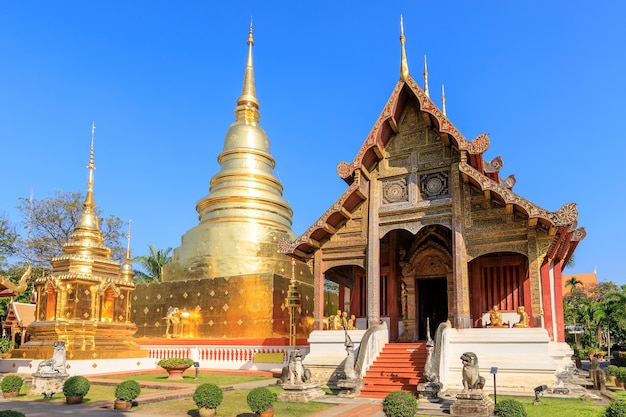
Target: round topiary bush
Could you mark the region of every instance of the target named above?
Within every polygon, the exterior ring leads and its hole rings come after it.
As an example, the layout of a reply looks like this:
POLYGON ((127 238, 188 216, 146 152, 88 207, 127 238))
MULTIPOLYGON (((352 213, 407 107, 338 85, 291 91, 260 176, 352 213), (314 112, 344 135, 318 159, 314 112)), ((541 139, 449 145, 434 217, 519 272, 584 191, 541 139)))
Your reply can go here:
POLYGON ((605 368, 605 375, 608 376, 616 376, 617 374, 618 367, 615 365, 610 365, 605 368))
POLYGON ((0 388, 2 392, 15 392, 20 390, 23 384, 23 378, 17 375, 9 375, 4 377, 0 383, 0 388))
POLYGON ((3 410, 5 411, 0 411, 0 417, 25 417, 25 413, 24 415, 22 412, 11 410, 3 410))
POLYGON ((193 395, 193 399, 195 403, 198 408, 205 408, 214 409, 218 407, 221 403, 223 399, 223 393, 221 388, 216 385, 208 383, 205 383, 198 386, 195 391, 193 395))
POLYGON ((525 410, 523 405, 519 401, 512 399, 507 399, 499 401, 495 406, 493 414, 497 417, 527 417, 527 414, 525 410))
POLYGON ((115 399, 122 401, 132 401, 138 397, 140 393, 141 389, 140 385, 137 381, 133 380, 128 380, 120 383, 116 386, 115 391, 115 399))
POLYGON ((69 377, 63 384, 63 392, 65 396, 85 396, 88 392, 90 388, 90 384, 87 378, 78 375, 69 377))
POLYGON ((625 402, 621 400, 611 403, 605 410, 604 417, 626 417, 626 402, 625 402))
POLYGON ((621 381, 622 382, 626 382, 626 367, 618 367, 618 368, 615 375, 617 380, 621 381))
POLYGON ((277 399, 276 393, 271 392, 267 387, 258 387, 253 389, 248 393, 247 398, 247 402, 252 412, 256 413, 260 413, 268 410, 273 408, 273 404, 277 399))
POLYGON ((189 367, 193 366, 193 360, 188 358, 170 358, 166 359, 161 359, 161 360, 157 362, 157 365, 161 367, 180 366, 185 366, 189 367))
POLYGON ((418 404, 416 398, 411 393, 404 391, 395 391, 388 394, 383 401, 383 412, 388 417, 414 417, 418 409, 418 404))

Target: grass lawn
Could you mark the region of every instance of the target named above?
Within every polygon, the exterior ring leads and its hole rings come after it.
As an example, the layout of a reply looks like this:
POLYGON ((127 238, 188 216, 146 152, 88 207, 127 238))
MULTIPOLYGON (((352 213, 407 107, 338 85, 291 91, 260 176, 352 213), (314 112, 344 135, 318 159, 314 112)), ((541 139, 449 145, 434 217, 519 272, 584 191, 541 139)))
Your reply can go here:
POLYGON ((522 403, 529 417, 542 417, 546 416, 553 417, 599 417, 603 416, 605 406, 594 405, 593 401, 586 401, 581 399, 559 398, 541 398, 542 405, 533 405, 534 397, 517 397, 497 396, 498 401, 506 399, 514 399, 522 403))
POLYGON ((239 383, 269 379, 269 377, 259 376, 234 375, 230 374, 200 374, 198 380, 194 379, 195 374, 183 375, 183 380, 168 380, 167 372, 165 373, 127 375, 119 376, 112 376, 106 378, 121 380, 135 380, 139 382, 143 381, 150 382, 158 382, 196 384, 211 383, 223 387, 239 383))
MULTIPOLYGON (((87 395, 84 397, 83 402, 87 403, 90 402, 94 402, 104 400, 115 400, 115 386, 105 386, 92 384, 87 395)), ((24 401, 50 402, 57 403, 65 403, 65 397, 62 392, 56 393, 51 400, 44 400, 42 395, 32 395, 27 393, 31 389, 31 385, 23 385, 18 396, 11 400, 24 401)), ((143 394, 160 391, 159 390, 153 389, 142 388, 141 393, 143 394)))
MULTIPOLYGON (((236 390, 234 391, 225 391, 222 403, 217 409, 217 416, 222 417, 253 417, 255 414, 251 412, 246 400, 249 390, 236 390)), ((164 416, 175 416, 188 415, 190 411, 197 410, 195 403, 190 398, 140 405, 132 408, 142 412, 154 412, 155 415, 164 416)), ((334 406, 331 404, 311 402, 305 403, 294 403, 276 402, 274 406, 276 416, 295 416, 304 417, 334 406)), ((279 387, 271 387, 270 390, 278 394, 283 390, 279 387)))

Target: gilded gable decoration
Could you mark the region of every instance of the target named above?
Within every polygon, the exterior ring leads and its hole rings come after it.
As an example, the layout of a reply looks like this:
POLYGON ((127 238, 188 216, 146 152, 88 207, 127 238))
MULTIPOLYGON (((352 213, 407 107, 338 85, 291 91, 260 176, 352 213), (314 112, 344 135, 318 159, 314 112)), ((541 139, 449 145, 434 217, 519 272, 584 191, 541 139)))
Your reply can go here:
POLYGON ((424 174, 420 175, 420 191, 422 199, 432 199, 450 195, 449 194, 448 181, 448 170, 439 172, 424 174))
POLYGON ((409 201, 409 195, 407 186, 407 182, 406 178, 399 178, 392 180, 388 181, 384 181, 382 186, 383 194, 383 204, 390 204, 409 201))

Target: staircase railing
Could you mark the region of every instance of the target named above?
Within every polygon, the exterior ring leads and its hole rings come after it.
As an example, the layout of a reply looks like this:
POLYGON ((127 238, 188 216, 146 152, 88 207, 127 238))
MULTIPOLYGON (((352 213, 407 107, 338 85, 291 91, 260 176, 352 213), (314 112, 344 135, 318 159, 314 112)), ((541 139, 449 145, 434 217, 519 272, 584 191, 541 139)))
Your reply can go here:
POLYGON ((363 336, 358 350, 358 354, 355 366, 355 373, 358 378, 363 378, 369 368, 385 346, 389 341, 389 334, 386 322, 383 321, 381 324, 369 327, 363 336))

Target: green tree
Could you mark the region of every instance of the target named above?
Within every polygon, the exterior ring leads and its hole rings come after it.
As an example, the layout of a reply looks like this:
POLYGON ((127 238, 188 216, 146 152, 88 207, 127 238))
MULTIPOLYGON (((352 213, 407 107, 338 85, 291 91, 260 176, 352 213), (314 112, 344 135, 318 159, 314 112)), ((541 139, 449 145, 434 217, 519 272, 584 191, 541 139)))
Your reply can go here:
POLYGON ((133 258, 133 263, 138 263, 142 270, 135 270, 135 281, 140 283, 155 282, 162 282, 162 267, 171 260, 171 255, 172 248, 168 248, 164 250, 157 250, 154 245, 149 245, 149 253, 145 255, 133 258))
POLYGON ((0 213, 0 267, 5 264, 7 258, 15 253, 17 248, 17 241, 18 235, 15 226, 11 224, 8 218, 4 215, 0 213))
MULTIPOLYGON (((26 236, 19 240, 19 253, 34 266, 48 266, 51 258, 61 255, 63 245, 69 241, 83 211, 84 194, 80 191, 76 192, 64 192, 57 190, 53 195, 40 200, 25 198, 21 198, 18 207, 24 217, 23 226, 27 231, 26 236)), ((103 217, 101 210, 96 209, 99 219, 99 224, 104 240, 104 244, 112 249, 112 259, 122 262, 125 256, 125 248, 123 244, 124 233, 124 224, 120 218, 114 215, 103 217)))
POLYGON ((570 293, 572 293, 576 290, 578 290, 577 286, 584 283, 581 283, 583 282, 579 280, 574 276, 573 276, 568 280, 567 280, 565 285, 566 287, 570 287, 570 293))

